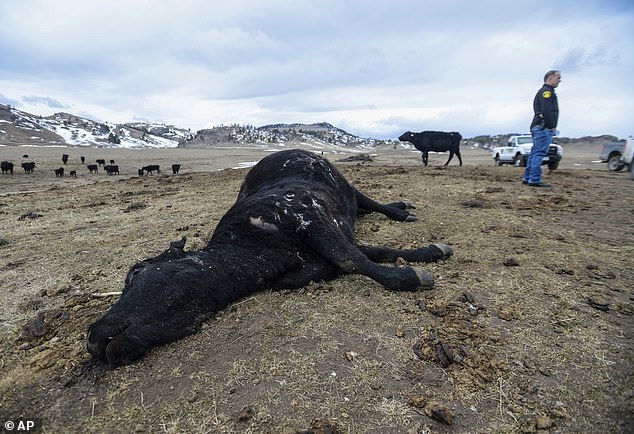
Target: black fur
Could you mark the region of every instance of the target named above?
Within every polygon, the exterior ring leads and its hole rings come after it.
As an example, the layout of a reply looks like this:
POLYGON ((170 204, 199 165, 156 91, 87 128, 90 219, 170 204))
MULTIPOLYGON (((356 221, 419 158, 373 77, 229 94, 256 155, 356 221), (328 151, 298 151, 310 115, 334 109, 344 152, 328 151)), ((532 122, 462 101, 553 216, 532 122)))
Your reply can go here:
POLYGON ((445 164, 447 166, 455 154, 459 160, 460 166, 462 166, 462 162, 460 150, 460 144, 462 137, 458 132, 448 132, 426 131, 415 133, 408 131, 399 136, 399 141, 408 141, 413 144, 416 148, 422 152, 422 159, 425 166, 428 164, 428 154, 430 151, 437 152, 450 152, 449 158, 445 164))
POLYGON ((358 273, 366 275, 392 290, 430 289, 434 283, 433 277, 419 268, 383 266, 375 262, 395 261, 399 257, 418 262, 427 262, 448 257, 452 252, 447 245, 436 245, 405 251, 387 248, 355 245, 353 230, 357 214, 377 211, 399 221, 412 221, 416 218, 408 210, 411 206, 405 201, 383 206, 364 195, 350 185, 334 166, 315 154, 298 150, 279 152, 266 157, 247 174, 235 203, 218 224, 207 246, 201 251, 184 252, 185 239, 171 243, 170 248, 156 257, 135 264, 128 272, 122 296, 103 317, 88 328, 87 349, 93 356, 115 366, 129 363, 143 356, 149 348, 179 339, 196 331, 202 322, 212 314, 248 295, 265 289, 298 288, 312 281, 332 279, 344 273, 358 273))

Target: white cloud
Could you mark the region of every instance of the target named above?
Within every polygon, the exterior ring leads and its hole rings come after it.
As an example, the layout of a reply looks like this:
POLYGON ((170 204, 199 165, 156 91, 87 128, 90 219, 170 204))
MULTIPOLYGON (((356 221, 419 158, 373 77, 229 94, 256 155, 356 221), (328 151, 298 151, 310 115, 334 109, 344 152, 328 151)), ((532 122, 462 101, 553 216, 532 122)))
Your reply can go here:
POLYGON ((634 112, 631 72, 634 65, 632 22, 634 10, 628 2, 612 1, 511 2, 492 0, 484 3, 453 0, 437 3, 402 0, 373 4, 363 1, 256 1, 238 0, 223 5, 202 0, 161 1, 121 0, 106 2, 24 0, 0 3, 0 86, 4 99, 25 110, 46 115, 45 109, 58 107, 115 122, 148 119, 199 129, 223 123, 329 122, 355 133, 372 137, 393 137, 406 129, 448 129, 461 131, 465 136, 525 130, 530 120, 532 99, 546 70, 560 68, 564 79, 558 91, 562 109, 560 129, 570 136, 607 133, 622 136, 634 134, 628 115, 634 112), (36 94, 40 102, 27 99, 36 94))

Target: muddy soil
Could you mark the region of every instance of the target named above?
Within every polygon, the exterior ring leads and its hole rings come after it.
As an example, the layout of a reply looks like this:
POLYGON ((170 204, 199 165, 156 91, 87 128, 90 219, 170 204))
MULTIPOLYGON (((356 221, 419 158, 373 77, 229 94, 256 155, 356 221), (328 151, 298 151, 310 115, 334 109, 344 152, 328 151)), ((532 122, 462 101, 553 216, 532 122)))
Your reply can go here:
MULTIPOLYGON (((37 149, 41 170, 30 177, 20 172, 0 178, 0 423, 33 420, 43 432, 393 433, 506 432, 633 432, 634 384, 632 379, 634 290, 634 181, 590 163, 594 149, 581 156, 571 153, 561 168, 544 176, 554 189, 534 189, 519 184, 520 167, 494 167, 488 153, 465 152, 465 165, 442 168, 446 156, 433 157, 425 169, 416 153, 379 150, 370 161, 340 163, 341 155, 327 155, 356 187, 381 201, 408 199, 416 205, 417 222, 399 223, 374 214, 360 218, 355 229, 359 242, 407 248, 441 242, 450 244, 456 252, 449 260, 424 266, 436 276, 437 288, 423 292, 392 293, 358 274, 312 284, 300 290, 258 293, 239 301, 209 320, 200 333, 151 351, 142 361, 114 370, 93 361, 85 350, 85 330, 115 302, 130 265, 167 249, 169 242, 186 236, 190 251, 203 247, 220 218, 232 204, 247 169, 216 170, 256 161, 269 151, 228 151, 221 155, 180 151, 111 151, 124 169, 120 176, 99 175, 91 178, 82 170, 78 179, 55 179, 51 169, 60 166, 51 154, 37 149), (137 165, 183 163, 182 173, 138 177, 137 165)), ((23 149, 10 149, 20 159, 23 149)))

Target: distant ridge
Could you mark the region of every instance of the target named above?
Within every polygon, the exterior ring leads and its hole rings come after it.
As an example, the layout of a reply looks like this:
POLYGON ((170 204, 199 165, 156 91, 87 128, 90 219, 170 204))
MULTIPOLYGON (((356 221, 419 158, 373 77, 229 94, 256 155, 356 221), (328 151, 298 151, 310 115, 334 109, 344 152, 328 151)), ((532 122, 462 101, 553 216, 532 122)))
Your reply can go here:
POLYGON ((106 122, 99 122, 68 113, 61 112, 45 117, 31 114, 0 103, 0 145, 78 146, 137 148, 151 147, 155 148, 200 147, 227 145, 267 145, 274 144, 291 145, 298 142, 319 147, 353 147, 363 149, 373 148, 379 144, 390 142, 357 137, 326 122, 310 124, 274 124, 257 127, 246 125, 217 126, 192 133, 191 130, 170 125, 144 122, 132 122, 121 124, 106 122))
MULTIPOLYGON (((7 105, 0 104, 0 145, 77 146, 134 148, 157 148, 231 146, 268 146, 272 145, 289 146, 300 143, 317 149, 332 148, 353 148, 364 152, 382 145, 407 147, 411 145, 395 140, 381 140, 358 137, 326 122, 308 124, 298 123, 277 123, 257 127, 249 125, 222 125, 200 130, 192 133, 190 129, 166 124, 146 122, 130 122, 122 124, 99 122, 68 113, 61 112, 45 117, 28 113, 7 105)), ((607 141, 614 141, 618 139, 610 134, 600 136, 576 138, 555 137, 554 141, 560 144, 569 146, 579 144, 594 146, 607 141)), ((501 134, 492 136, 486 135, 465 139, 465 145, 487 149, 500 143, 506 143, 510 134, 501 134)))
POLYGON ((184 147, 199 147, 223 145, 265 145, 278 144, 292 146, 293 142, 321 148, 328 147, 351 147, 363 150, 371 149, 379 145, 388 143, 392 145, 396 141, 363 138, 353 135, 326 122, 307 124, 296 123, 292 124, 272 124, 259 127, 238 125, 214 127, 210 129, 199 130, 192 139, 180 145, 184 147))

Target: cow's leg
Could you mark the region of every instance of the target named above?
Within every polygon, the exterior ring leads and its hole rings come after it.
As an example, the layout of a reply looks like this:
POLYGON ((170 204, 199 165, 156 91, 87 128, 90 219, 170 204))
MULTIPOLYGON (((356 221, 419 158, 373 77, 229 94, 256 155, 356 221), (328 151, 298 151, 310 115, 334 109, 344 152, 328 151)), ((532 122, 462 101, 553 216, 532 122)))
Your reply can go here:
POLYGON ((424 164, 424 166, 427 166, 428 164, 428 152, 424 151, 422 153, 422 160, 424 164))
POLYGON ((408 211, 406 210, 414 207, 410 203, 405 201, 397 202, 385 205, 377 202, 359 191, 355 189, 355 198, 360 214, 363 214, 373 212, 378 212, 388 217, 393 220, 410 222, 416 220, 416 216, 408 211))
POLYGON ((428 246, 415 249, 401 250, 383 246, 372 246, 362 245, 357 247, 370 259, 375 262, 395 262, 399 257, 409 262, 431 262, 449 257, 453 254, 453 250, 447 244, 432 244, 428 246))
POLYGON ((361 274, 371 278, 390 290, 403 290, 432 289, 435 281, 432 275, 420 268, 408 266, 404 267, 382 266, 372 261, 350 241, 346 237, 338 227, 330 225, 326 225, 322 222, 314 222, 311 226, 309 244, 314 250, 344 273, 351 274, 361 274))
MULTIPOLYGON (((415 209, 415 207, 411 202, 407 201, 396 201, 398 202, 393 202, 386 204, 383 205, 383 206, 395 208, 403 210, 411 209, 415 209)), ((362 216, 370 213, 373 212, 373 211, 362 208, 359 207, 357 211, 357 216, 362 216)))
POLYGON ((450 152, 449 157, 446 163, 445 162, 445 166, 448 166, 449 163, 452 159, 454 155, 454 151, 450 150, 449 152, 449 154, 450 152))
POLYGON ((456 151, 455 153, 459 160, 460 166, 462 166, 462 160, 460 151, 456 151))
POLYGON ((339 269, 329 262, 322 259, 315 259, 303 264, 301 268, 297 270, 285 273, 276 281, 275 286, 276 289, 296 289, 307 285, 311 282, 324 281, 332 280, 341 274, 339 269))

